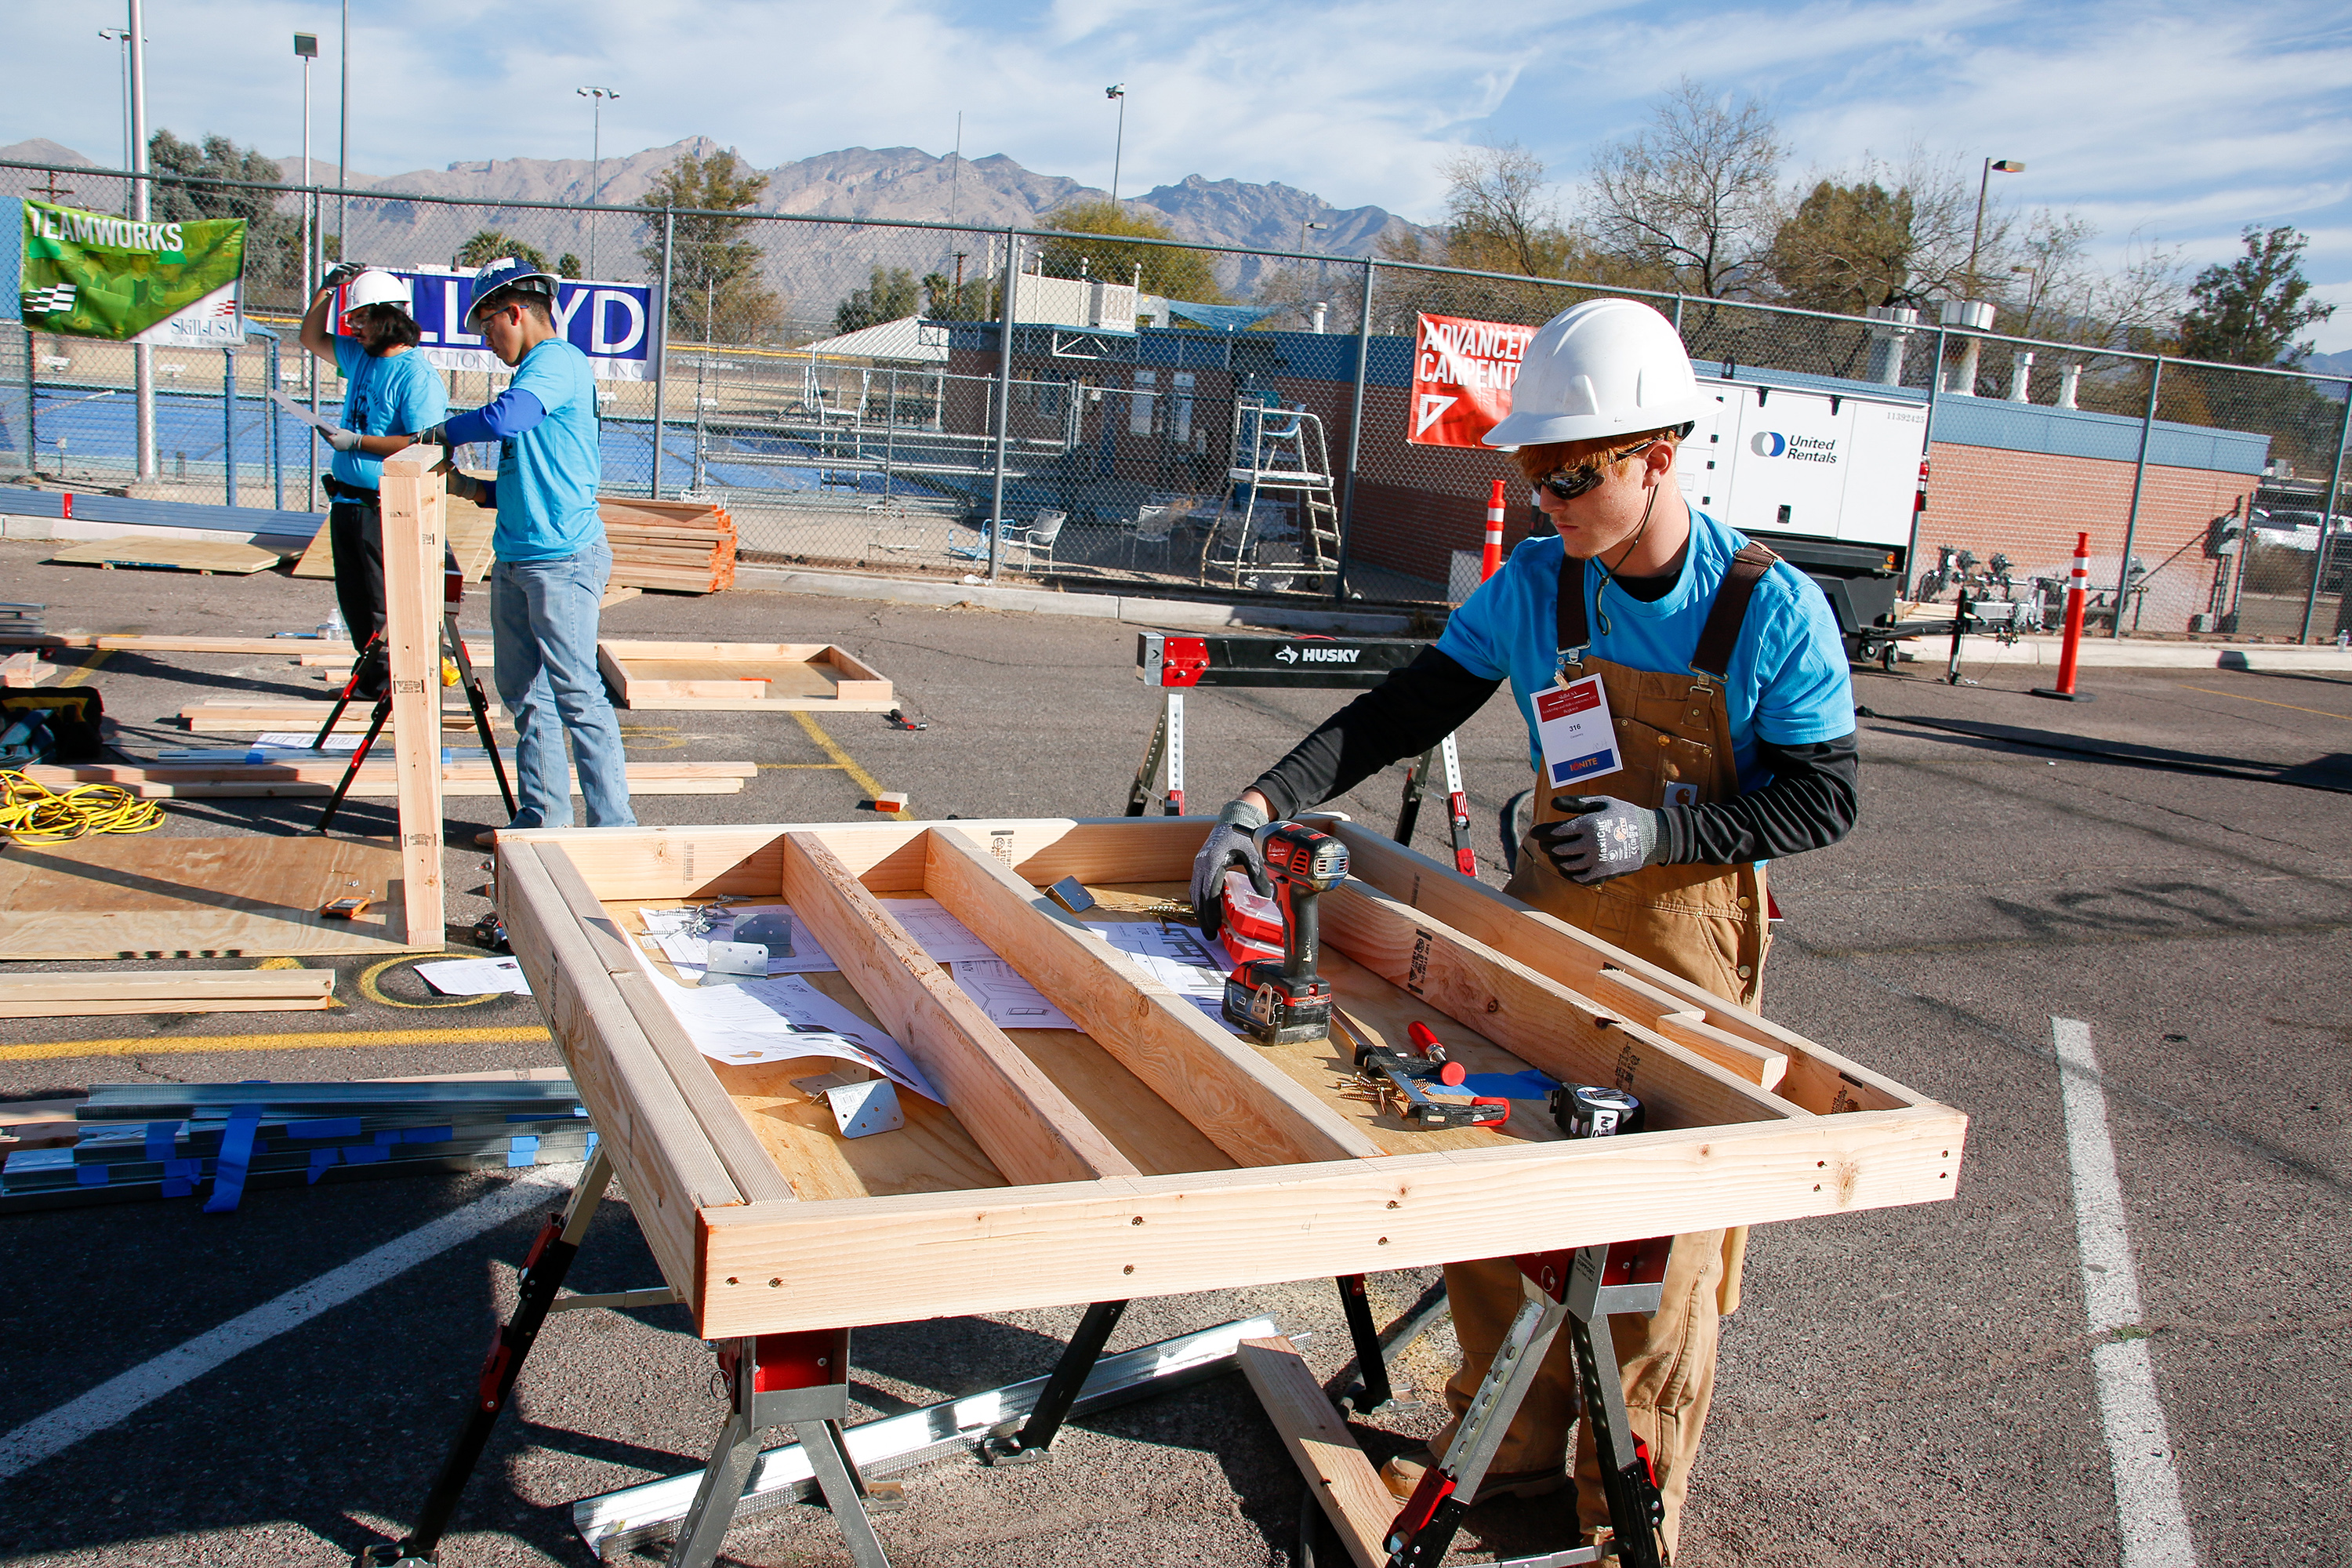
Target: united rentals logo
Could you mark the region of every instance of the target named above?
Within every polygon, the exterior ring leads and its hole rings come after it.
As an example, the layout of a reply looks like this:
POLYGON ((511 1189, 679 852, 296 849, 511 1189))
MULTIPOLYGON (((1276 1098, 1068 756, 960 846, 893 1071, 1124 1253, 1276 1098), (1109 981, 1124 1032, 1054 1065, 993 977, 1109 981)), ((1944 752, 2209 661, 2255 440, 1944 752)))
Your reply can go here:
POLYGON ((1836 439, 1801 436, 1792 437, 1778 432, 1761 431, 1750 438, 1750 450, 1759 457, 1787 457, 1792 460, 1835 464, 1838 460, 1836 439))
POLYGON ((1332 664, 1353 664, 1360 658, 1363 650, 1360 648, 1328 647, 1297 647, 1291 645, 1284 645, 1273 655, 1276 660, 1286 665, 1301 662, 1332 664))

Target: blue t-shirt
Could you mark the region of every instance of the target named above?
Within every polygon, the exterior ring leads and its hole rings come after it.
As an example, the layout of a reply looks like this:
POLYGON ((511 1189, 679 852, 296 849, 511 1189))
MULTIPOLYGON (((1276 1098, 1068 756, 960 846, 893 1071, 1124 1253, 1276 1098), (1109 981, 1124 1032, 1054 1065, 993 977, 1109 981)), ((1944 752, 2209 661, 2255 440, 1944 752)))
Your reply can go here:
MULTIPOLYGON (((446 389, 440 373, 415 347, 395 354, 371 356, 356 339, 338 334, 332 341, 338 363, 348 385, 341 422, 343 428, 365 435, 415 434, 442 422, 446 411, 446 389)), ((366 490, 379 489, 382 460, 355 451, 332 453, 331 471, 338 482, 366 490)))
POLYGON ((562 338, 551 338, 534 346, 517 367, 510 386, 536 396, 545 413, 532 426, 501 441, 496 489, 497 518, 493 548, 498 560, 511 562, 550 560, 573 555, 602 540, 602 528, 596 496, 602 472, 593 380, 586 354, 562 338))
MULTIPOLYGON (((1769 781, 1756 763, 1757 740, 1785 745, 1816 743, 1849 735, 1855 727, 1847 655, 1832 613, 1819 586, 1786 563, 1779 563, 1757 584, 1725 679, 1726 698, 1736 762, 1743 792, 1769 781)), ((1454 613, 1437 647, 1470 672, 1487 679, 1507 678, 1528 730, 1531 764, 1541 771, 1532 694, 1551 686, 1558 663, 1557 590, 1565 551, 1557 534, 1524 540, 1500 569, 1454 613)), ((1748 542, 1742 534, 1694 510, 1687 557, 1676 586, 1658 603, 1643 603, 1604 584, 1601 571, 1589 563, 1583 574, 1591 642, 1587 655, 1645 671, 1685 672, 1733 554, 1748 542), (1611 631, 1602 632, 1595 595, 1604 594, 1611 631)))

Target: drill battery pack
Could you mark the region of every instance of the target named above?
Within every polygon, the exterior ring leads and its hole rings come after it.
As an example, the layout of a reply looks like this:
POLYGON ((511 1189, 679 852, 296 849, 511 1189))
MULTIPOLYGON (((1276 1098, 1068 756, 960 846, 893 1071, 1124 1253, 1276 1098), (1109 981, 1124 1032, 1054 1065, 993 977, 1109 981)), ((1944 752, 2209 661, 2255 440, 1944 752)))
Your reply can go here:
POLYGON ((1224 984, 1223 1015, 1258 1044, 1269 1047, 1326 1038, 1329 1035, 1333 1000, 1331 987, 1320 978, 1295 979, 1285 977, 1280 961, 1264 960, 1239 964, 1224 984))

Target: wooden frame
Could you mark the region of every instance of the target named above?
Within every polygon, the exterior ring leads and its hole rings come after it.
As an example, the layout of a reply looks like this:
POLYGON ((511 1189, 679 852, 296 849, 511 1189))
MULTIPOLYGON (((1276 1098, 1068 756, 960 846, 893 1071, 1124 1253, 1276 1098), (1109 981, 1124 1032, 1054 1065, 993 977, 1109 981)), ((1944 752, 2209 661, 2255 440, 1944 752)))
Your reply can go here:
POLYGON ((716 710, 783 711, 803 710, 887 711, 896 706, 890 680, 836 646, 822 644, 762 644, 605 639, 598 644, 598 664, 620 708, 650 710, 716 710))
POLYGON ((1205 818, 527 831, 500 836, 498 889, 508 931, 664 1271, 709 1339, 1264 1284, 1936 1200, 1953 1193, 1967 1118, 1339 818, 1324 823, 1354 848, 1356 878, 1325 901, 1325 969, 1359 1030, 1385 1041, 1428 1021, 1475 1072, 1533 1066, 1559 1078, 1623 1084, 1648 1103, 1652 1131, 1614 1140, 1568 1142, 1528 1108, 1506 1129, 1412 1130, 1347 1094, 1329 1043, 1265 1051, 1230 1036, 1038 892, 1066 876, 1089 885, 1113 920, 1182 889, 1205 818), (656 964, 628 935, 637 905, 724 892, 782 896, 842 968, 835 993, 891 1031, 950 1099, 948 1112, 907 1095, 908 1130, 848 1143, 780 1080, 814 1066, 719 1067, 693 1049, 656 994, 656 964), (893 894, 938 900, 1086 1031, 999 1030, 890 915, 893 894), (952 1147, 964 1164, 894 1168, 952 1147))

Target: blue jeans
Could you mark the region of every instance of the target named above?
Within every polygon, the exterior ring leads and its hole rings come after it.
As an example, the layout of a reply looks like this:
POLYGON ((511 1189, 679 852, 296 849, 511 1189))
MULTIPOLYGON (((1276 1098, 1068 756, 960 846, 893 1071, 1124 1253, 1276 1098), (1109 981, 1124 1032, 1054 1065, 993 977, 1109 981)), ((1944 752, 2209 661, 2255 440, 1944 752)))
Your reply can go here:
POLYGON ((568 557, 530 562, 497 562, 489 577, 495 681, 500 699, 516 721, 519 809, 511 826, 565 827, 572 824, 563 739, 569 731, 589 826, 634 826, 618 727, 597 665, 596 646, 600 603, 613 562, 609 547, 601 542, 568 557))

